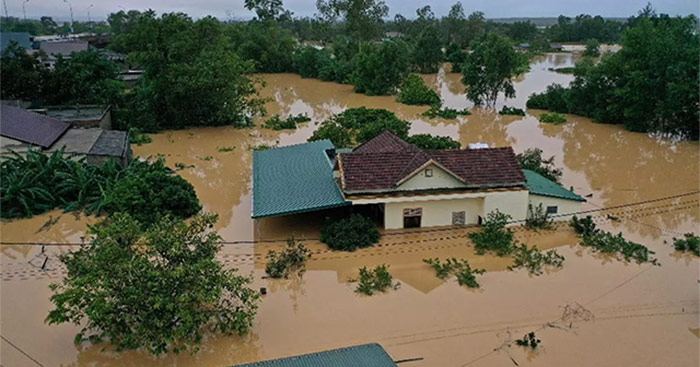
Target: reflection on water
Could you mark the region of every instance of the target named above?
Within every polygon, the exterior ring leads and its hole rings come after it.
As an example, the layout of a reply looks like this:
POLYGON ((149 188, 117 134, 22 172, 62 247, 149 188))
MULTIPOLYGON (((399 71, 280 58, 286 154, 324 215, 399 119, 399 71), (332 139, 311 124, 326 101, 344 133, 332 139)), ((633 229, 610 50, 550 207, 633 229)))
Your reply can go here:
MULTIPOLYGON (((541 331, 545 350, 530 362, 527 354, 518 350, 490 355, 474 365, 508 365, 512 356, 521 365, 631 365, 653 360, 659 365, 697 365, 698 288, 697 284, 698 258, 676 253, 666 241, 699 227, 698 194, 614 211, 611 216, 595 218, 607 230, 623 231, 628 238, 653 248, 663 266, 648 268, 593 255, 577 246, 575 236, 564 226, 550 232, 517 231, 518 241, 544 249, 556 247, 566 258, 564 269, 533 278, 524 271, 507 272, 510 259, 475 255, 463 229, 383 236, 381 246, 348 253, 333 253, 316 240, 305 241, 314 253, 302 278, 286 280, 263 280, 265 254, 284 245, 280 242, 226 245, 220 257, 223 264, 254 276, 254 288, 268 288, 251 336, 208 338, 199 354, 151 358, 140 352, 104 353, 101 345, 72 346, 74 327, 67 325, 48 327, 42 323, 49 307, 47 283, 63 274, 60 265, 42 271, 36 264, 39 256, 54 257, 68 248, 49 248, 46 255, 26 246, 2 246, 2 334, 45 365, 85 365, 108 366, 158 365, 163 366, 225 365, 375 341, 383 344, 395 359, 425 357, 425 363, 416 366, 460 366, 491 351, 500 344, 497 334, 511 329, 518 336, 559 316, 560 306, 573 302, 587 303, 596 316, 596 323, 581 324, 575 333, 550 328, 541 331), (472 265, 489 271, 479 280, 484 289, 472 293, 458 286, 454 278, 444 281, 435 277, 422 258, 466 257, 472 265), (373 297, 358 297, 346 280, 357 276, 358 267, 390 264, 390 271, 403 285, 400 290, 373 297)), ((421 113, 428 107, 399 105, 392 96, 372 97, 354 93, 351 86, 318 81, 289 74, 262 75, 268 84, 261 93, 272 100, 267 105, 269 115, 307 114, 312 120, 293 131, 223 127, 171 131, 153 135, 153 143, 133 147, 136 156, 164 155, 169 167, 186 166, 177 172, 193 184, 206 210, 219 214, 217 229, 226 241, 284 239, 290 235, 315 239, 326 212, 251 221, 251 147, 259 144, 288 145, 306 141, 323 119, 350 107, 386 108, 412 123, 411 133, 429 133, 450 136, 464 144, 483 141, 493 146, 513 146, 517 153, 538 146, 563 169, 563 184, 588 197, 586 208, 604 207, 698 190, 698 142, 671 142, 571 115, 564 125, 541 124, 536 117, 543 111, 529 110, 527 116, 501 116, 489 109, 473 109, 473 114, 453 120, 422 118, 421 113), (221 152, 218 148, 234 146, 233 152, 221 152)), ((87 226, 98 219, 55 211, 34 218, 0 223, 2 241, 81 242, 87 226)), ((572 66, 579 56, 561 53, 542 55, 533 61, 530 71, 516 80, 516 99, 498 100, 497 109, 504 105, 524 108, 527 97, 552 83, 569 84, 572 76, 550 72, 548 68, 572 66)), ((423 78, 439 93, 447 106, 460 109, 473 107, 466 99, 460 75, 443 71, 423 78)), ((26 358, 3 341, 0 351, 3 365, 27 365, 26 358)))

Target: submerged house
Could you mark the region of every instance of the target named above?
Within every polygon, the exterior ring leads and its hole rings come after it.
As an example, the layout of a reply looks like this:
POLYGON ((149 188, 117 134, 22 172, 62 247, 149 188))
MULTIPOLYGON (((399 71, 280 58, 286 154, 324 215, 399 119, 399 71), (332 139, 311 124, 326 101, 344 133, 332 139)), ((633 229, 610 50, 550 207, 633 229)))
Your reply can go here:
POLYGON ((232 367, 361 367, 397 367, 397 364, 379 344, 373 343, 348 347, 313 353, 265 361, 238 365, 232 367))
MULTIPOLYGON (((511 147, 427 151, 407 142, 387 130, 373 139, 351 150, 335 150, 330 141, 321 141, 257 152, 253 156, 253 184, 252 217, 257 218, 326 209, 346 205, 372 207, 386 229, 480 224, 489 212, 498 210, 511 216, 513 221, 525 220, 529 205, 537 206, 541 204, 549 214, 556 215, 575 212, 585 199, 534 172, 522 170, 511 147)), ((566 220, 566 215, 554 218, 566 220)))

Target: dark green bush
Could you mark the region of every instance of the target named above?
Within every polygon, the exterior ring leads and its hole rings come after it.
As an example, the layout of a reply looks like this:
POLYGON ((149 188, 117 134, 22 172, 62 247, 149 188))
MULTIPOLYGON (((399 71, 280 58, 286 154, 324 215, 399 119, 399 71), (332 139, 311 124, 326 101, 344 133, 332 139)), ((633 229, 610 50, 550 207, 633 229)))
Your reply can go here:
POLYGON ((525 116, 525 111, 521 109, 513 107, 503 106, 501 110, 499 112, 500 115, 508 115, 525 116))
POLYGON ((513 254, 514 260, 514 264, 507 269, 511 270, 523 267, 527 269, 530 274, 538 276, 542 274, 544 266, 550 266, 556 268, 562 268, 565 258, 554 250, 550 250, 544 253, 536 248, 536 246, 529 248, 525 243, 520 246, 515 246, 513 254))
POLYGON ((358 248, 368 247, 379 241, 380 235, 371 219, 359 214, 352 214, 351 216, 335 221, 327 221, 322 227, 320 241, 326 243, 332 250, 347 251, 354 251, 358 248))
POLYGON ((417 134, 408 137, 407 142, 415 145, 422 149, 429 150, 459 149, 461 146, 460 142, 456 141, 449 137, 445 136, 435 136, 428 134, 417 134))
POLYGON ((390 130, 403 139, 407 138, 410 127, 410 123, 399 119, 393 112, 383 109, 368 109, 364 107, 348 109, 339 114, 335 115, 321 123, 320 128, 314 132, 309 141, 328 139, 333 143, 336 148, 343 148, 352 147, 356 145, 370 140, 386 130, 390 130))
POLYGON ((355 291, 358 293, 362 293, 366 295, 372 295, 378 292, 385 292, 389 289, 397 289, 401 284, 397 282, 394 284, 392 275, 388 271, 389 265, 380 265, 372 269, 368 269, 365 267, 360 268, 359 273, 358 285, 355 291))
POLYGON ((526 219, 525 226, 530 229, 551 229, 553 220, 549 216, 549 215, 544 208, 542 202, 539 205, 535 207, 531 204, 528 204, 528 214, 526 219))
POLYGON ((152 142, 152 138, 146 134, 142 133, 138 128, 131 128, 128 130, 129 142, 131 144, 135 144, 139 146, 143 144, 151 143, 152 142))
POLYGON ((303 245, 302 241, 295 241, 294 236, 287 240, 287 247, 279 252, 270 250, 268 254, 269 260, 265 269, 267 275, 272 278, 286 278, 294 272, 297 271, 302 271, 305 263, 307 259, 311 258, 311 251, 303 245))
POLYGON ((679 251, 690 252, 696 256, 700 256, 700 237, 699 237, 693 233, 686 233, 683 238, 673 238, 674 244, 675 249, 679 251))
POLYGON ((436 272, 436 276, 441 279, 445 279, 451 275, 455 275, 460 286, 466 286, 469 288, 479 288, 480 286, 476 279, 476 275, 480 275, 486 273, 485 269, 472 269, 468 261, 464 259, 458 260, 455 258, 449 258, 445 260, 445 263, 441 263, 439 259, 435 258, 436 259, 423 259, 423 262, 427 264, 436 272))
POLYGON ((594 235, 600 231, 596 228, 596 224, 593 221, 592 216, 587 216, 584 218, 579 219, 577 216, 573 216, 570 221, 570 225, 578 235, 582 237, 586 237, 594 235))
POLYGON ((508 214, 501 213, 498 209, 489 213, 480 230, 481 231, 469 233, 470 239, 474 242, 476 252, 481 255, 493 251, 499 256, 504 256, 510 254, 513 250, 514 234, 505 227, 511 217, 508 214))
POLYGON ((570 112, 569 104, 570 96, 570 90, 558 84, 553 84, 548 86, 545 92, 537 94, 537 93, 531 95, 526 103, 527 108, 538 109, 546 109, 554 112, 565 113, 570 112))
POLYGON ((471 113, 468 109, 458 110, 446 107, 442 108, 438 105, 433 105, 426 111, 422 115, 429 118, 433 118, 456 119, 460 115, 471 115, 471 113))
POLYGON ((401 85, 397 100, 398 102, 409 105, 439 105, 441 101, 439 96, 435 91, 428 87, 420 76, 416 74, 409 74, 404 80, 401 85))
POLYGON ((554 165, 554 156, 546 159, 542 157, 543 150, 537 148, 529 148, 522 153, 517 155, 516 157, 522 169, 531 170, 552 181, 559 183, 563 171, 554 165))
POLYGON ((563 123, 567 121, 565 115, 554 112, 550 112, 552 113, 542 113, 538 119, 542 122, 548 123, 552 123, 556 125, 563 123))
POLYGON ((296 129, 296 125, 299 123, 307 122, 311 120, 309 117, 304 114, 300 114, 298 115, 292 115, 286 119, 282 120, 279 115, 275 115, 271 118, 265 121, 263 126, 266 128, 275 130, 292 129, 296 129))
POLYGON ((535 332, 531 332, 527 334, 521 339, 517 339, 515 343, 519 346, 529 347, 532 349, 536 349, 539 344, 541 344, 541 340, 536 338, 535 332))
POLYGON ((581 245, 591 248, 598 252, 620 256, 626 261, 634 260, 638 263, 649 262, 658 266, 658 261, 650 256, 655 253, 646 247, 640 244, 626 240, 620 232, 617 235, 597 229, 595 224, 590 216, 583 219, 578 219, 575 215, 570 222, 571 226, 582 239, 581 245))

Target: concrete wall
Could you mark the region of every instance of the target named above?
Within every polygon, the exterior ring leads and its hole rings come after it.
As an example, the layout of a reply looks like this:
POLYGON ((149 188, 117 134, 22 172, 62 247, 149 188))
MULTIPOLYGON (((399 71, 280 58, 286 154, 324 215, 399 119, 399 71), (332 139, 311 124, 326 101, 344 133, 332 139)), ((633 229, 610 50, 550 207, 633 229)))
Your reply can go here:
MULTIPOLYGON (((535 207, 542 203, 544 209, 546 210, 548 206, 557 206, 558 210, 556 214, 561 214, 572 213, 580 211, 581 209, 582 202, 578 201, 569 200, 561 199, 550 197, 531 194, 529 198, 529 203, 535 207)), ((568 221, 572 217, 570 214, 566 216, 556 217, 552 218, 553 220, 558 221, 568 221)))
POLYGON ((426 177, 425 173, 425 169, 423 169, 406 181, 397 187, 398 191, 418 190, 444 188, 457 188, 464 187, 464 184, 442 169, 434 165, 430 165, 426 168, 432 170, 432 177, 426 177))
POLYGON ((483 211, 483 217, 485 218, 487 214, 497 209, 501 212, 510 215, 513 222, 526 219, 528 202, 529 191, 525 189, 517 191, 508 191, 493 193, 491 193, 485 197, 483 211))
POLYGON ((478 218, 482 213, 483 198, 470 198, 466 199, 455 199, 437 200, 385 203, 384 222, 385 229, 392 229, 403 228, 403 210, 411 208, 422 208, 421 227, 442 226, 447 226, 452 224, 452 212, 465 211, 466 220, 464 224, 478 224, 478 218))

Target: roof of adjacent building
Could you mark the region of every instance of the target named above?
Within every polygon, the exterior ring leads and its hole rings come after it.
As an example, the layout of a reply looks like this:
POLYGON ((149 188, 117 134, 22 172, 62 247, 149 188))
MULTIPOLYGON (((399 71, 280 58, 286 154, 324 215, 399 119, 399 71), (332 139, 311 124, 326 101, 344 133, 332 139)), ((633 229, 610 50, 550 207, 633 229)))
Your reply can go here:
POLYGON ((576 201, 587 201, 584 198, 554 182, 533 171, 524 169, 523 171, 527 181, 526 186, 532 194, 576 201))
POLYGON ((326 151, 334 149, 333 144, 328 140, 319 141, 253 152, 253 181, 252 218, 258 218, 277 215, 282 215, 342 206, 349 204, 345 199, 333 177, 333 167, 326 151))
POLYGON ((30 34, 26 32, 0 32, 0 50, 4 51, 9 45, 13 41, 18 42, 19 46, 25 49, 30 49, 32 45, 30 38, 30 34))
POLYGON ((110 130, 103 130, 99 137, 88 153, 88 154, 93 155, 111 156, 120 157, 125 156, 129 147, 128 134, 126 131, 110 130))
POLYGON ((42 42, 40 44, 40 49, 44 51, 49 55, 59 55, 68 56, 74 52, 84 51, 88 50, 88 41, 73 40, 68 41, 42 42))
POLYGON ((436 165, 464 184, 466 188, 488 188, 522 186, 525 182, 525 178, 519 166, 512 148, 464 149, 432 151, 423 150, 402 140, 388 130, 370 141, 360 146, 351 153, 339 155, 339 167, 342 173, 343 191, 357 193, 393 190, 404 181, 414 175, 418 169, 431 164, 436 165))
POLYGON ((62 136, 70 127, 70 125, 57 119, 42 115, 19 108, 10 106, 4 104, 0 104, 0 135, 44 148, 48 148, 62 136))
POLYGON ((272 360, 239 365, 232 367, 396 367, 397 365, 379 344, 373 343, 331 350, 272 360))

